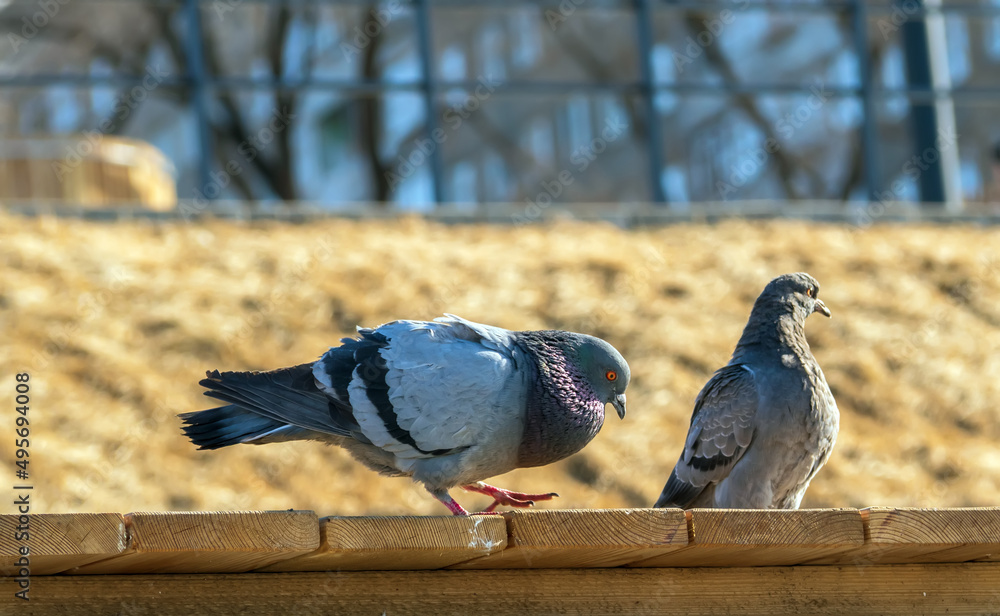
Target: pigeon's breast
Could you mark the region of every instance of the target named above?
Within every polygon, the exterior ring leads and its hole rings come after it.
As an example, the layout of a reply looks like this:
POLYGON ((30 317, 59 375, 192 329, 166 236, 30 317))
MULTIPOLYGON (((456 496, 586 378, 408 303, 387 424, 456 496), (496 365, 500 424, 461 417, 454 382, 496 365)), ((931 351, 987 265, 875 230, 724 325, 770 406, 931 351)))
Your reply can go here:
POLYGON ((835 400, 821 369, 815 364, 815 375, 811 382, 810 410, 807 420, 807 429, 812 437, 812 444, 816 452, 824 458, 828 457, 836 440, 839 429, 839 410, 835 400))
POLYGON ((784 460, 774 466, 784 469, 774 480, 775 490, 774 506, 784 508, 797 508, 809 483, 828 459, 835 444, 839 427, 839 411, 821 370, 815 361, 806 361, 797 380, 801 385, 786 390, 788 408, 799 410, 781 426, 781 435, 778 440, 787 446, 778 450, 783 452, 784 460))
POLYGON ((534 386, 530 388, 525 410, 525 427, 518 453, 518 467, 540 466, 561 460, 579 451, 593 439, 602 427, 604 420, 605 403, 601 401, 582 375, 571 363, 561 356, 542 357, 537 365, 538 371, 534 386))

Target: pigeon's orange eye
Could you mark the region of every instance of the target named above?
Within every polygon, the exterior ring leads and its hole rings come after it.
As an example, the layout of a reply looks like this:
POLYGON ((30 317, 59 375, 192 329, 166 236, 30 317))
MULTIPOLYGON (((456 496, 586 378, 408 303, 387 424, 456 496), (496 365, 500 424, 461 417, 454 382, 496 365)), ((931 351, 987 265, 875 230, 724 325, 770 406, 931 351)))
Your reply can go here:
POLYGON ((814 292, 812 288, 807 288, 806 292, 807 296, 812 297, 814 296, 814 292))
POLYGON ((617 380, 618 376, 616 372, 610 370, 605 375, 608 381, 613 381, 617 380))

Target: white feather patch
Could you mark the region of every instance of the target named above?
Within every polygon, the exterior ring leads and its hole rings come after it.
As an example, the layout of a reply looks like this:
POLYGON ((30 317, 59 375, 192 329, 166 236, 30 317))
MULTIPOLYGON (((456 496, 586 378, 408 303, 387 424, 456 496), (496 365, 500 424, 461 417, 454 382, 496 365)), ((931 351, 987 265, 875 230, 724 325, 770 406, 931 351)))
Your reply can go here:
POLYGON ((347 402, 339 398, 332 384, 331 376, 326 372, 324 363, 323 361, 332 349, 320 357, 319 360, 314 363, 312 367, 312 373, 317 384, 322 392, 342 402, 347 402))
POLYGON ((410 458, 426 456, 409 445, 400 442, 389 434, 388 430, 377 409, 368 398, 365 382, 360 378, 357 367, 353 374, 348 390, 353 414, 359 425, 363 434, 378 447, 397 456, 410 458))

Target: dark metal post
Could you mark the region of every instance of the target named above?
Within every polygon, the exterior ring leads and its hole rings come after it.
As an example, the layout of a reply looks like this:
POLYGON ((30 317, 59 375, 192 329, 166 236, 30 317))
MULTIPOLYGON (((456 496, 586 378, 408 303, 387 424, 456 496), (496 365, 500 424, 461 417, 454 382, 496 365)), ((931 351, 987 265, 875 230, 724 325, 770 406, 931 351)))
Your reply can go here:
POLYGON ((200 196, 212 199, 216 196, 205 195, 205 191, 211 182, 211 169, 214 159, 210 125, 208 115, 208 107, 202 27, 199 0, 185 0, 185 9, 189 34, 183 38, 187 68, 187 76, 196 117, 199 151, 199 174, 200 196))
POLYGON ((433 183, 433 194, 435 203, 439 204, 443 203, 443 180, 441 146, 433 137, 438 128, 436 79, 434 71, 432 31, 431 33, 429 0, 415 0, 416 8, 416 20, 420 59, 424 78, 423 83, 423 89, 426 111, 426 129, 427 137, 436 145, 430 154, 430 160, 433 183))
POLYGON ((853 11, 854 25, 854 41, 859 70, 860 85, 864 116, 861 129, 861 152, 864 167, 863 180, 869 200, 878 201, 878 185, 880 181, 879 156, 879 144, 877 135, 878 117, 873 92, 874 85, 872 78, 871 56, 868 46, 868 15, 865 4, 867 0, 855 0, 853 11))
POLYGON ((656 91, 652 64, 653 38, 653 16, 649 0, 635 0, 635 5, 637 24, 637 38, 641 80, 640 89, 647 117, 647 131, 648 163, 653 201, 659 204, 666 204, 667 200, 662 181, 662 145, 659 118, 655 104, 656 91))
MULTIPOLYGON (((908 89, 920 91, 934 91, 930 64, 928 35, 925 23, 921 20, 908 20, 902 24, 901 31, 905 60, 908 89)), ((914 155, 919 158, 927 151, 935 151, 937 147, 938 122, 935 101, 922 99, 918 102, 911 100, 911 117, 914 139, 914 155)), ((937 156, 936 161, 921 168, 918 180, 922 202, 943 204, 946 200, 941 156, 937 156)), ((896 4, 902 4, 897 0, 896 4)))

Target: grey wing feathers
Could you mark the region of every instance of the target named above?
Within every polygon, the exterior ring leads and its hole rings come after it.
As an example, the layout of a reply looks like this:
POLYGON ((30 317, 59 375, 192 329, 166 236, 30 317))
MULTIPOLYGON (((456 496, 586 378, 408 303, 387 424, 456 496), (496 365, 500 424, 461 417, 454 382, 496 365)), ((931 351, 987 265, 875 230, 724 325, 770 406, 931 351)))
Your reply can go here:
POLYGON ((674 507, 688 508, 704 491, 706 486, 695 486, 677 478, 676 467, 672 472, 660 496, 654 505, 655 508, 674 507))
MULTIPOLYGON (((466 449, 479 442, 497 425, 513 425, 518 406, 515 401, 519 375, 514 368, 514 355, 506 346, 513 343, 505 331, 447 317, 437 322, 402 321, 385 324, 372 333, 372 346, 383 340, 372 363, 361 350, 355 353, 358 364, 356 375, 346 386, 356 420, 371 443, 402 460, 446 456, 466 449)), ((337 381, 320 372, 316 378, 321 387, 337 390, 337 381)))
POLYGON ((754 435, 754 421, 758 404, 758 394, 753 372, 743 364, 731 364, 717 371, 702 390, 697 399, 684 449, 655 507, 688 506, 709 484, 723 480, 750 445, 754 435))
POLYGON ((508 354, 514 349, 510 331, 497 327, 474 322, 446 312, 444 317, 434 318, 434 323, 441 323, 448 326, 454 336, 473 342, 476 342, 488 348, 508 354))

